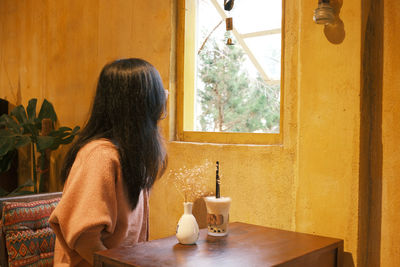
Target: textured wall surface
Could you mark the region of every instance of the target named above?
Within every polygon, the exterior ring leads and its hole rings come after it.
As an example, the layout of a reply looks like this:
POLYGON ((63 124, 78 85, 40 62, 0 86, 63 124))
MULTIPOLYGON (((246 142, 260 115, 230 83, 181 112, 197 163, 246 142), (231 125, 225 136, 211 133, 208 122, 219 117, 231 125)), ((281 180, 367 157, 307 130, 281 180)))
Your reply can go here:
POLYGON ((298 181, 298 189, 296 203, 296 231, 339 237, 344 239, 345 251, 351 251, 356 262, 358 224, 359 137, 360 111, 359 101, 360 85, 361 19, 360 1, 345 1, 340 9, 339 16, 344 25, 345 39, 340 43, 336 44, 329 42, 323 25, 317 25, 312 21, 313 11, 316 7, 316 1, 301 1, 300 49, 299 68, 299 131, 298 162, 299 166, 298 181))
MULTIPOLYGON (((15 105, 20 104, 26 105, 30 98, 38 98, 40 103, 44 97, 54 104, 61 125, 68 126, 83 125, 87 118, 100 69, 108 62, 119 58, 140 57, 150 62, 159 70, 166 88, 169 86, 171 37, 171 1, 115 1, 91 0, 85 1, 75 0, 69 1, 35 0, 13 1, 0 1, 0 96, 15 105)), ((54 178, 60 166, 60 155, 64 152, 65 148, 52 153, 53 166, 52 173, 54 178)), ((60 187, 58 179, 53 179, 51 186, 53 191, 60 187)), ((20 166, 26 166, 29 153, 25 153, 20 166)), ((23 176, 29 176, 29 168, 24 168, 20 173, 23 176)))
POLYGON ((400 11, 400 3, 397 1, 390 1, 384 1, 384 30, 383 37, 384 57, 383 70, 382 133, 383 155, 382 178, 382 214, 381 237, 381 266, 400 266, 400 247, 399 243, 400 237, 399 227, 400 223, 400 193, 399 189, 400 165, 400 104, 400 77, 398 73, 400 64, 400 56, 398 49, 400 42, 400 36, 397 34, 400 23, 400 19, 398 15, 400 11))

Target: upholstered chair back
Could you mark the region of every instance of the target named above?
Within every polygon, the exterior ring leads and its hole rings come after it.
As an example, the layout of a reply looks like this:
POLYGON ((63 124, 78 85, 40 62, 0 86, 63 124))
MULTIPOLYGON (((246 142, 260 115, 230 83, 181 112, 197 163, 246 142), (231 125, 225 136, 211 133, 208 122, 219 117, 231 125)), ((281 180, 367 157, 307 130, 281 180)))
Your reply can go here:
POLYGON ((49 225, 48 219, 61 198, 62 192, 56 192, 54 193, 49 193, 30 195, 15 197, 0 198, 0 209, 1 213, 0 230, 0 261, 1 267, 8 266, 53 266, 53 262, 55 239, 55 235, 49 225))

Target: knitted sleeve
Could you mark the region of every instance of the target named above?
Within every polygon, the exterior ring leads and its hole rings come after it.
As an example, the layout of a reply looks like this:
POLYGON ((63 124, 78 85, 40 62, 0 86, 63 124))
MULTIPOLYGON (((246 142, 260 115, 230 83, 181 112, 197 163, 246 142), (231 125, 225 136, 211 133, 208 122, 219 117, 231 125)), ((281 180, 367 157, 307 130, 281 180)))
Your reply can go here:
POLYGON ((118 154, 116 150, 109 147, 98 146, 88 151, 79 152, 70 172, 69 176, 64 187, 63 195, 58 205, 50 217, 50 223, 57 237, 64 249, 71 251, 76 249, 76 242, 83 233, 91 232, 90 236, 98 236, 100 239, 100 233, 105 231, 112 234, 116 224, 118 209, 116 191, 116 178, 120 169, 118 154))

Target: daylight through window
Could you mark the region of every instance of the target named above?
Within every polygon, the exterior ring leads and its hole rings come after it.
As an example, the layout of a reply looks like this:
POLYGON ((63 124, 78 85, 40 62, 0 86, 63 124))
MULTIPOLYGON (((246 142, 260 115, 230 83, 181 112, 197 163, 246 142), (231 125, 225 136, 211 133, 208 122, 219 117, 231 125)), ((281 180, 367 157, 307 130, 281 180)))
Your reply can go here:
POLYGON ((280 133, 281 65, 281 46, 282 0, 236 0, 231 11, 225 11, 223 6, 224 0, 186 0, 185 28, 184 83, 184 120, 183 127, 185 131, 219 132, 260 133, 280 133), (233 23, 233 31, 226 31, 225 17, 232 17, 233 23), (233 45, 227 45, 227 38, 232 38, 233 45))

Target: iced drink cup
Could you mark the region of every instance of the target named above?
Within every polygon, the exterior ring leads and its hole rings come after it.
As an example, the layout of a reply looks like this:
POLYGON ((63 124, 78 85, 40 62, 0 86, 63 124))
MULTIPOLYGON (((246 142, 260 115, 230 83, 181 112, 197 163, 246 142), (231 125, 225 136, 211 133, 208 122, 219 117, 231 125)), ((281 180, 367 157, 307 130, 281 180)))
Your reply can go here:
POLYGON ((227 197, 223 197, 217 198, 214 195, 209 197, 204 197, 205 201, 207 210, 207 218, 208 234, 212 236, 224 236, 228 234, 229 210, 231 202, 231 198, 227 197))

